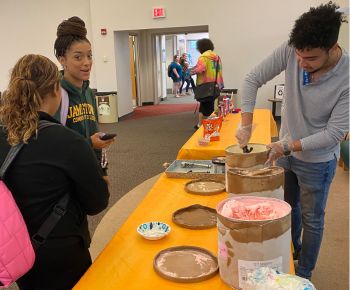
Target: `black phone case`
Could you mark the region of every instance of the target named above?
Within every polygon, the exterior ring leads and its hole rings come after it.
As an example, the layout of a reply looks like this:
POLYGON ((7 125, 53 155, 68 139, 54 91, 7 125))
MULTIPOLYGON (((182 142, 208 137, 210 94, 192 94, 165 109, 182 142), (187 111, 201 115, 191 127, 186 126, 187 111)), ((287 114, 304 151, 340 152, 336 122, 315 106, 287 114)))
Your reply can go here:
POLYGON ((114 134, 104 134, 104 135, 100 137, 100 139, 106 141, 104 140, 108 140, 113 138, 117 135, 113 133, 114 134))

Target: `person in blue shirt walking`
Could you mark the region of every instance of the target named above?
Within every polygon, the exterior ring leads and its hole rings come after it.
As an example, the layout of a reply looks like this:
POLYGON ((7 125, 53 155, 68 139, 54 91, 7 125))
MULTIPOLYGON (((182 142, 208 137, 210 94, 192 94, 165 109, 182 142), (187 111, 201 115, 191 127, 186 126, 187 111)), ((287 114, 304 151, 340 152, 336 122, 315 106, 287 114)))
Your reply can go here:
POLYGON ((175 97, 181 97, 179 93, 180 88, 182 84, 182 68, 180 64, 179 63, 180 59, 179 55, 174 55, 173 61, 169 66, 168 71, 169 69, 169 75, 173 81, 173 92, 175 97))

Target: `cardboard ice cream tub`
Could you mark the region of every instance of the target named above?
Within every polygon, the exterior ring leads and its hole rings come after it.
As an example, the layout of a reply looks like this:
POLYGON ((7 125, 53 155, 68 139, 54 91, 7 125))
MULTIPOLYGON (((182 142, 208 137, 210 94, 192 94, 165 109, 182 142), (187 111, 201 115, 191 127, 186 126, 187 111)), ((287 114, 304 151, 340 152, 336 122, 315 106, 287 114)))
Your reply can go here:
POLYGON ((237 168, 229 169, 226 175, 226 189, 230 196, 251 196, 270 197, 277 198, 283 200, 284 192, 283 188, 284 182, 284 170, 282 167, 274 166, 265 168, 257 169, 252 168, 242 169, 237 168))
POLYGON ((260 267, 269 267, 285 273, 290 273, 291 227, 291 208, 289 204, 281 200, 272 198, 248 196, 243 197, 231 197, 220 202, 216 207, 217 213, 218 243, 218 258, 220 277, 227 284, 235 289, 241 289, 248 274, 260 267))
POLYGON ((226 160, 226 164, 230 169, 235 167, 242 168, 246 168, 253 167, 259 165, 263 165, 267 161, 268 157, 268 153, 269 149, 267 149, 265 144, 251 143, 246 146, 253 149, 250 153, 243 153, 242 147, 241 149, 238 144, 229 146, 225 150, 226 160))
POLYGON ((250 168, 262 168, 267 160, 268 158, 268 150, 265 144, 251 143, 246 146, 253 151, 249 153, 244 153, 242 149, 238 144, 229 146, 225 150, 225 170, 226 188, 228 187, 227 180, 227 173, 230 169, 237 168, 243 168, 241 169, 250 168))

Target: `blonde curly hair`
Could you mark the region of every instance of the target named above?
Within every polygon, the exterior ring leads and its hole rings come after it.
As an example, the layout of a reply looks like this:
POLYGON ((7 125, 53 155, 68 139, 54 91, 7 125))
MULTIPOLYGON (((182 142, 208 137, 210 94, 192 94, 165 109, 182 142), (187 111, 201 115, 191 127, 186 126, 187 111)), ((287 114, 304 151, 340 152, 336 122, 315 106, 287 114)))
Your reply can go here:
POLYGON ((10 145, 14 146, 21 142, 28 143, 29 138, 35 133, 38 125, 38 111, 43 101, 43 99, 52 94, 58 88, 60 80, 60 75, 57 67, 49 58, 39 55, 30 54, 24 56, 18 60, 11 73, 10 80, 8 87, 5 91, 1 98, 0 113, 0 122, 7 132, 7 139, 10 145))

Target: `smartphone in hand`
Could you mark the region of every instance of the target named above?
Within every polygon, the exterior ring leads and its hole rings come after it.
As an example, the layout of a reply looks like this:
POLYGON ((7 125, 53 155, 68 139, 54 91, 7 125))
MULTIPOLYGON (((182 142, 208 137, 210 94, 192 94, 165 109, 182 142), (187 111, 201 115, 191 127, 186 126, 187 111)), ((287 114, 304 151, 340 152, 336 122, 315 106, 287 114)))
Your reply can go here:
POLYGON ((105 141, 108 140, 112 139, 118 135, 114 133, 104 133, 104 134, 100 136, 100 139, 105 141))

